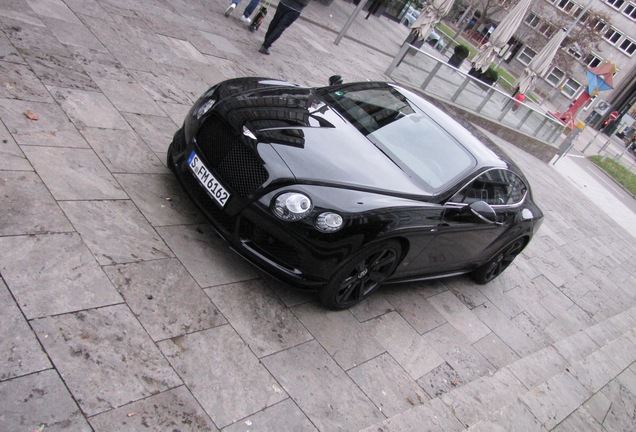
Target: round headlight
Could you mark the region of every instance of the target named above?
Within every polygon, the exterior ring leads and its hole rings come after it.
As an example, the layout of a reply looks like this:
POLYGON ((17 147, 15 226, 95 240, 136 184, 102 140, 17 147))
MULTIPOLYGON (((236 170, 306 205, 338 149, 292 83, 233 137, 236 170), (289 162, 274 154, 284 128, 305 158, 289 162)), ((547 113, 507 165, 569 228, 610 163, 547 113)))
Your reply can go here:
POLYGON ((317 216, 315 223, 315 227, 320 231, 325 232, 334 232, 339 230, 343 225, 343 218, 338 214, 330 212, 324 212, 317 216))
POLYGON ((274 214, 281 219, 287 221, 297 221, 307 216, 312 209, 312 202, 306 195, 295 192, 286 192, 276 197, 272 206, 274 214))

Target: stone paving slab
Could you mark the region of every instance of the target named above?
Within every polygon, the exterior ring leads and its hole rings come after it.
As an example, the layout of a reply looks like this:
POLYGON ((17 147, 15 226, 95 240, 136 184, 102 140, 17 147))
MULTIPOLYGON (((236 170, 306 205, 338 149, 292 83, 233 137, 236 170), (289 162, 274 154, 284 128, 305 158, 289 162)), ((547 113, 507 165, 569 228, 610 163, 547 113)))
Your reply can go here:
POLYGON ((124 304, 44 318, 32 322, 35 331, 53 363, 85 414, 91 416, 169 389, 180 385, 181 381, 130 311, 124 304))
POLYGON ((218 427, 224 427, 285 399, 287 395, 283 387, 274 379, 235 331, 228 324, 215 328, 174 338, 158 343, 159 347, 173 367, 196 398, 218 427))
POLYGON ((218 239, 209 225, 174 225, 176 226, 158 227, 156 229, 172 251, 188 270, 201 287, 208 287, 249 280, 257 278, 256 271, 241 259, 231 253, 230 249, 225 243, 218 239))
POLYGON ((528 177, 546 220, 529 246, 497 280, 479 287, 466 277, 388 286, 348 311, 331 312, 319 307, 314 294, 297 291, 257 272, 220 241, 166 168, 166 149, 193 102, 213 83, 228 78, 250 75, 265 76, 311 85, 325 85, 329 76, 339 73, 346 80, 387 80, 384 72, 408 33, 407 27, 383 17, 358 16, 338 45, 333 42, 356 6, 352 2, 336 0, 328 6, 313 0, 265 56, 258 53, 267 25, 253 33, 235 17, 225 18, 226 0, 6 0, 0 6, 0 346, 0 430, 200 430, 237 432, 246 430, 485 431, 631 431, 636 403, 636 250, 629 224, 618 224, 594 201, 570 184, 565 175, 489 132, 482 131, 516 161, 528 177))
POLYGON ((22 311, 28 319, 43 317, 113 304, 121 302, 121 298, 114 288, 77 233, 62 233, 31 236, 0 237, 0 250, 13 252, 4 255, 0 266, 0 272, 22 311))
POLYGON ((172 173, 151 175, 145 174, 114 174, 115 178, 139 210, 152 226, 184 225, 203 224, 206 220, 189 198, 183 195, 179 185, 174 183, 172 173))
POLYGON ((0 170, 7 171, 12 170, 19 171, 32 171, 33 169, 14 139, 3 124, 0 127, 0 170))
POLYGON ((445 318, 440 314, 427 298, 422 295, 421 291, 405 285, 399 285, 385 294, 388 301, 388 305, 395 307, 395 309, 418 333, 423 334, 447 322, 445 318))
POLYGON ((92 150, 88 149, 78 149, 26 146, 21 149, 32 164, 55 199, 60 200, 119 200, 128 198, 121 187, 92 150))
POLYGON ((524 393, 527 389, 514 375, 504 369, 494 374, 492 378, 488 377, 480 378, 465 385, 442 396, 441 399, 452 411, 457 418, 467 427, 480 421, 488 411, 493 411, 507 405, 510 401, 514 401, 519 395, 524 393))
POLYGON ((0 98, 14 99, 19 98, 30 101, 39 102, 52 102, 51 96, 35 74, 26 66, 17 65, 9 63, 0 62, 0 75, 5 84, 0 90, 0 98))
POLYGON ((384 353, 366 362, 349 370, 348 374, 362 390, 387 417, 391 417, 426 402, 430 399, 419 384, 412 380, 392 357, 384 353))
POLYGON ((411 377, 416 380, 440 365, 445 361, 442 355, 435 350, 429 341, 419 335, 406 321, 403 317, 394 311, 365 323, 365 326, 386 351, 392 356, 411 377))
POLYGON ((519 359, 519 357, 515 351, 495 334, 491 333, 480 340, 473 344, 473 347, 491 363, 495 368, 499 369, 519 359))
POLYGON ((355 384, 319 344, 315 341, 306 343, 263 359, 263 363, 314 424, 321 430, 357 430, 362 429, 385 418, 380 410, 355 384))
POLYGON ((253 280, 244 282, 224 285, 206 289, 205 292, 219 308, 225 317, 231 322, 234 329, 247 344, 255 355, 260 358, 311 340, 311 335, 292 311, 285 306, 278 296, 260 280, 253 280))
POLYGON ((522 401, 527 405, 538 420, 550 430, 556 426, 573 412, 586 400, 591 396, 590 392, 568 372, 564 371, 548 380, 548 381, 526 395, 522 397, 522 401))
POLYGON ((108 129, 100 129, 90 128, 83 131, 84 136, 92 148, 111 173, 154 174, 168 173, 168 171, 163 163, 141 139, 137 134, 132 131, 123 131, 108 129))
POLYGON ((172 430, 196 432, 219 432, 212 421, 189 391, 184 385, 176 388, 95 416, 90 419, 91 426, 96 432, 123 431, 133 432, 145 429, 156 430, 172 430))
POLYGON ((460 332, 472 343, 476 342, 485 336, 490 333, 490 329, 480 321, 451 291, 447 291, 431 297, 427 299, 437 310, 454 328, 460 332))
POLYGON ((0 326, 3 330, 3 336, 0 340, 0 381, 6 380, 51 368, 49 360, 39 344, 33 332, 23 317, 6 286, 5 282, 0 279, 0 309, 2 313, 0 317, 0 326))
POLYGON ((193 332, 204 330, 228 323, 225 318, 201 290, 192 277, 177 259, 165 259, 103 267, 104 270, 137 318, 154 341, 158 341, 193 332))
POLYGON ((294 402, 290 399, 285 399, 284 401, 267 408, 239 422, 237 422, 223 429, 224 432, 243 432, 247 431, 254 432, 283 431, 299 431, 316 432, 318 430, 294 402))
POLYGON ((54 430, 91 431, 90 427, 71 395, 58 375, 53 369, 47 370, 8 381, 0 382, 0 400, 2 400, 2 414, 0 418, 0 429, 7 431, 27 430, 29 431, 47 428, 54 430))
POLYGON ((384 348, 366 327, 362 324, 351 314, 330 311, 326 312, 324 308, 314 303, 310 303, 293 308, 294 313, 311 334, 345 371, 375 358, 384 352, 384 348), (340 328, 345 328, 349 331, 333 333, 333 325, 340 328))
POLYGON ((174 256, 162 239, 151 226, 130 200, 110 200, 106 201, 66 201, 59 204, 100 264, 105 265, 168 258, 174 256))
POLYGON ((79 90, 53 86, 48 86, 53 96, 66 113, 73 124, 80 130, 88 127, 99 128, 128 130, 129 126, 114 105, 108 98, 107 95, 94 91, 79 90))
POLYGON ((1 197, 2 210, 0 214, 0 236, 27 234, 38 234, 50 232, 70 232, 74 229, 59 207, 36 173, 29 171, 4 171, 0 180, 0 188, 6 193, 1 197))
POLYGON ((32 145, 37 146, 45 143, 47 147, 66 147, 89 148, 88 144, 69 120, 62 109, 57 104, 7 99, 0 99, 0 112, 3 122, 17 144, 22 145, 32 145), (38 121, 30 120, 25 114, 30 111, 38 116, 38 121))

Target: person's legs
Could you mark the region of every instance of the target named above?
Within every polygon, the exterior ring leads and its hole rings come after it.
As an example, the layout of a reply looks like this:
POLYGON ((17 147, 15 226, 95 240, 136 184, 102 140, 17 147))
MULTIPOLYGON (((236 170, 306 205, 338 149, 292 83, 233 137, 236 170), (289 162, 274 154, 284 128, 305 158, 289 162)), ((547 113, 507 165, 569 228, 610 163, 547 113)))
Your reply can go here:
POLYGON ((268 28, 262 47, 266 50, 280 37, 286 28, 290 25, 300 16, 300 12, 294 10, 280 3, 268 28))
POLYGON ((225 16, 228 17, 229 17, 236 8, 238 4, 239 4, 241 0, 232 0, 232 2, 228 7, 225 12, 225 16))
POLYGON ((269 37, 277 26, 285 10, 289 9, 279 2, 274 15, 268 27, 263 44, 264 49, 269 49, 269 45, 266 45, 269 37))
POLYGON ((248 4, 243 13, 244 18, 249 18, 252 14, 260 2, 260 0, 250 0, 249 4, 248 4))

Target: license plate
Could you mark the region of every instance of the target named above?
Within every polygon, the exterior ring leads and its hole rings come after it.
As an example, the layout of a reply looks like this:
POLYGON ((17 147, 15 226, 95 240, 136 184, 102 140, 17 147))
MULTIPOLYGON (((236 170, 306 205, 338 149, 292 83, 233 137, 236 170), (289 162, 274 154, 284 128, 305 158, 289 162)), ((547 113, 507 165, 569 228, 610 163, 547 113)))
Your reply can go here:
POLYGON ((188 159, 188 165, 199 181, 201 185, 205 188, 210 196, 223 208, 231 196, 206 167, 193 150, 188 159))

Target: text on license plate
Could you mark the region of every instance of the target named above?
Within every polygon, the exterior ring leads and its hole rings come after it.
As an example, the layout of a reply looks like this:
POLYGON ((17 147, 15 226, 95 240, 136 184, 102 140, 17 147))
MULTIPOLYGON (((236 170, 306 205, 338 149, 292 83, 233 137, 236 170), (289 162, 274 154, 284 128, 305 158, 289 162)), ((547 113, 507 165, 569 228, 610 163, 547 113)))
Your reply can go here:
POLYGON ((216 179, 203 163, 193 150, 188 159, 188 165, 204 188, 208 191, 209 195, 223 208, 231 196, 225 189, 216 179))

